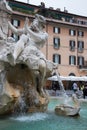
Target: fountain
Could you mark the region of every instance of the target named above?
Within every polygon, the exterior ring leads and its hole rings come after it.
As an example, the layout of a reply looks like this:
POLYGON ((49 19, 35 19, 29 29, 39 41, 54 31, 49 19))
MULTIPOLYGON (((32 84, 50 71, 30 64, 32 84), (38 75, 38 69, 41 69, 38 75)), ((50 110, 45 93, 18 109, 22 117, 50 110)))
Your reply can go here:
POLYGON ((35 15, 35 19, 33 21, 30 25, 31 26, 28 25, 29 21, 27 17, 23 28, 19 29, 15 28, 11 23, 10 21, 10 17, 13 12, 11 8, 10 8, 5 0, 0 0, 0 115, 9 114, 9 113, 18 112, 18 113, 23 112, 43 112, 47 110, 48 103, 49 101, 48 96, 44 88, 46 80, 51 74, 56 67, 57 69, 57 65, 47 60, 43 54, 40 50, 41 47, 43 47, 47 39, 48 35, 43 29, 45 25, 46 21, 44 17, 38 14, 35 15), (10 37, 8 37, 8 33, 9 29, 15 34, 20 36, 20 39, 16 42, 14 38, 10 37))
MULTIPOLYGON (((0 115, 15 113, 16 112, 20 113, 20 112, 24 113, 45 112, 47 109, 49 101, 49 99, 44 87, 46 82, 47 78, 51 76, 53 71, 57 69, 57 65, 54 63, 46 59, 42 52, 40 50, 44 45, 48 37, 48 34, 42 29, 45 27, 46 21, 44 17, 38 14, 35 15, 35 19, 33 21, 30 25, 28 25, 29 21, 27 17, 23 28, 19 29, 15 28, 11 23, 10 21, 10 17, 13 12, 11 8, 8 5, 5 0, 0 0, 0 115), (9 29, 15 34, 20 36, 20 39, 16 42, 12 37, 8 37, 8 33, 9 29)), ((58 114, 62 113, 64 115, 75 115, 79 112, 80 108, 80 106, 76 97, 74 96, 73 95, 73 100, 75 104, 76 105, 70 106, 64 102, 60 105, 56 106, 55 111, 58 114)), ((60 79, 58 74, 57 73, 58 80, 61 87, 62 92, 63 92, 62 96, 68 101, 68 97, 65 92, 64 87, 61 80, 60 79)))
POLYGON ((79 114, 80 108, 80 103, 75 93, 74 95, 73 93, 72 97, 68 97, 68 96, 65 91, 63 84, 59 76, 57 70, 56 73, 58 81, 60 88, 60 89, 62 92, 62 102, 60 104, 56 105, 55 109, 55 113, 58 115, 73 116, 75 116, 79 114))

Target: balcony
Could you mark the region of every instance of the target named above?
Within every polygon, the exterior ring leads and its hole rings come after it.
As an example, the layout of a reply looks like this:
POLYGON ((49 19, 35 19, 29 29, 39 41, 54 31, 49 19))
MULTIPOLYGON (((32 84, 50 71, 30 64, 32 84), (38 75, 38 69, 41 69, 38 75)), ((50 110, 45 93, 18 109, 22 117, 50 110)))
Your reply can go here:
POLYGON ((62 11, 57 11, 45 8, 44 9, 42 12, 38 12, 47 18, 47 20, 50 20, 51 18, 51 21, 64 24, 76 26, 83 27, 87 27, 87 20, 82 19, 84 20, 82 21, 80 21, 77 17, 73 18, 75 16, 68 14, 70 13, 60 12, 62 11))
POLYGON ((13 0, 6 0, 10 3, 9 4, 14 11, 22 12, 23 13, 34 15, 37 9, 37 13, 38 13, 46 17, 48 21, 49 20, 50 20, 54 22, 54 21, 60 23, 64 24, 77 26, 82 27, 87 27, 87 19, 83 19, 85 18, 82 19, 79 15, 79 19, 77 14, 77 16, 73 14, 68 13, 68 12, 67 10, 61 11, 58 7, 55 11, 53 8, 54 7, 46 8, 45 7, 45 6, 42 1, 42 5, 40 6, 39 6, 28 4, 24 4, 24 3, 13 0))
POLYGON ((83 53, 84 48, 83 50, 83 48, 78 48, 78 52, 81 53, 83 53))
POLYGON ((78 65, 78 68, 82 71, 87 71, 87 61, 84 61, 84 65, 78 65))
POLYGON ((74 46, 70 46, 70 51, 75 51, 75 47, 74 46))

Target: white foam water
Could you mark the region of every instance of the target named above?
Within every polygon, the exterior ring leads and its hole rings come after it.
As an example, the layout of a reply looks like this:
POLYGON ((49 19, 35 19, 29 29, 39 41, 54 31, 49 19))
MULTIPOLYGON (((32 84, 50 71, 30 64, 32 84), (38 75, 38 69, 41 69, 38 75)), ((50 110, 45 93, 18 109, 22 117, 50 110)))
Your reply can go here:
POLYGON ((48 118, 48 114, 44 113, 32 113, 34 114, 25 115, 21 115, 17 117, 13 117, 10 119, 15 120, 22 122, 29 121, 34 121, 43 120, 47 118, 48 118))

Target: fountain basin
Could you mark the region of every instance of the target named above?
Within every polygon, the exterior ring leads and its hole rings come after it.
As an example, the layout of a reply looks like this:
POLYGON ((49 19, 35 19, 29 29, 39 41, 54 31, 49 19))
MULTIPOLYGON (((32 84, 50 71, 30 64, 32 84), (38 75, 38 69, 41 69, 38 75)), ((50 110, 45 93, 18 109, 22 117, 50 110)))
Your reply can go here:
POLYGON ((65 116, 60 116, 62 115, 57 116, 54 112, 54 109, 57 103, 58 105, 61 101, 61 99, 57 97, 57 99, 51 98, 49 103, 48 106, 48 111, 43 113, 38 113, 24 114, 17 116, 13 115, 13 116, 6 117, 4 116, 1 118, 0 116, 0 130, 13 130, 11 129, 18 130, 86 130, 87 128, 87 105, 86 100, 87 102, 86 98, 84 103, 83 100, 81 104, 80 116, 69 117, 65 116))

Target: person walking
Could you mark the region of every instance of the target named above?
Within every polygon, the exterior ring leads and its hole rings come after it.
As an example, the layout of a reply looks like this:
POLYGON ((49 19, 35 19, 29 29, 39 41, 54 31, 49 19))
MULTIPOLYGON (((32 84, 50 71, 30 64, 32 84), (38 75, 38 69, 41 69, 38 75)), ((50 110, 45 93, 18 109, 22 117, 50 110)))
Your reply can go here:
POLYGON ((73 90, 74 92, 78 91, 79 88, 76 82, 74 82, 73 85, 73 90))
POLYGON ((87 96, 87 83, 86 83, 83 90, 83 97, 85 100, 85 96, 87 96))

